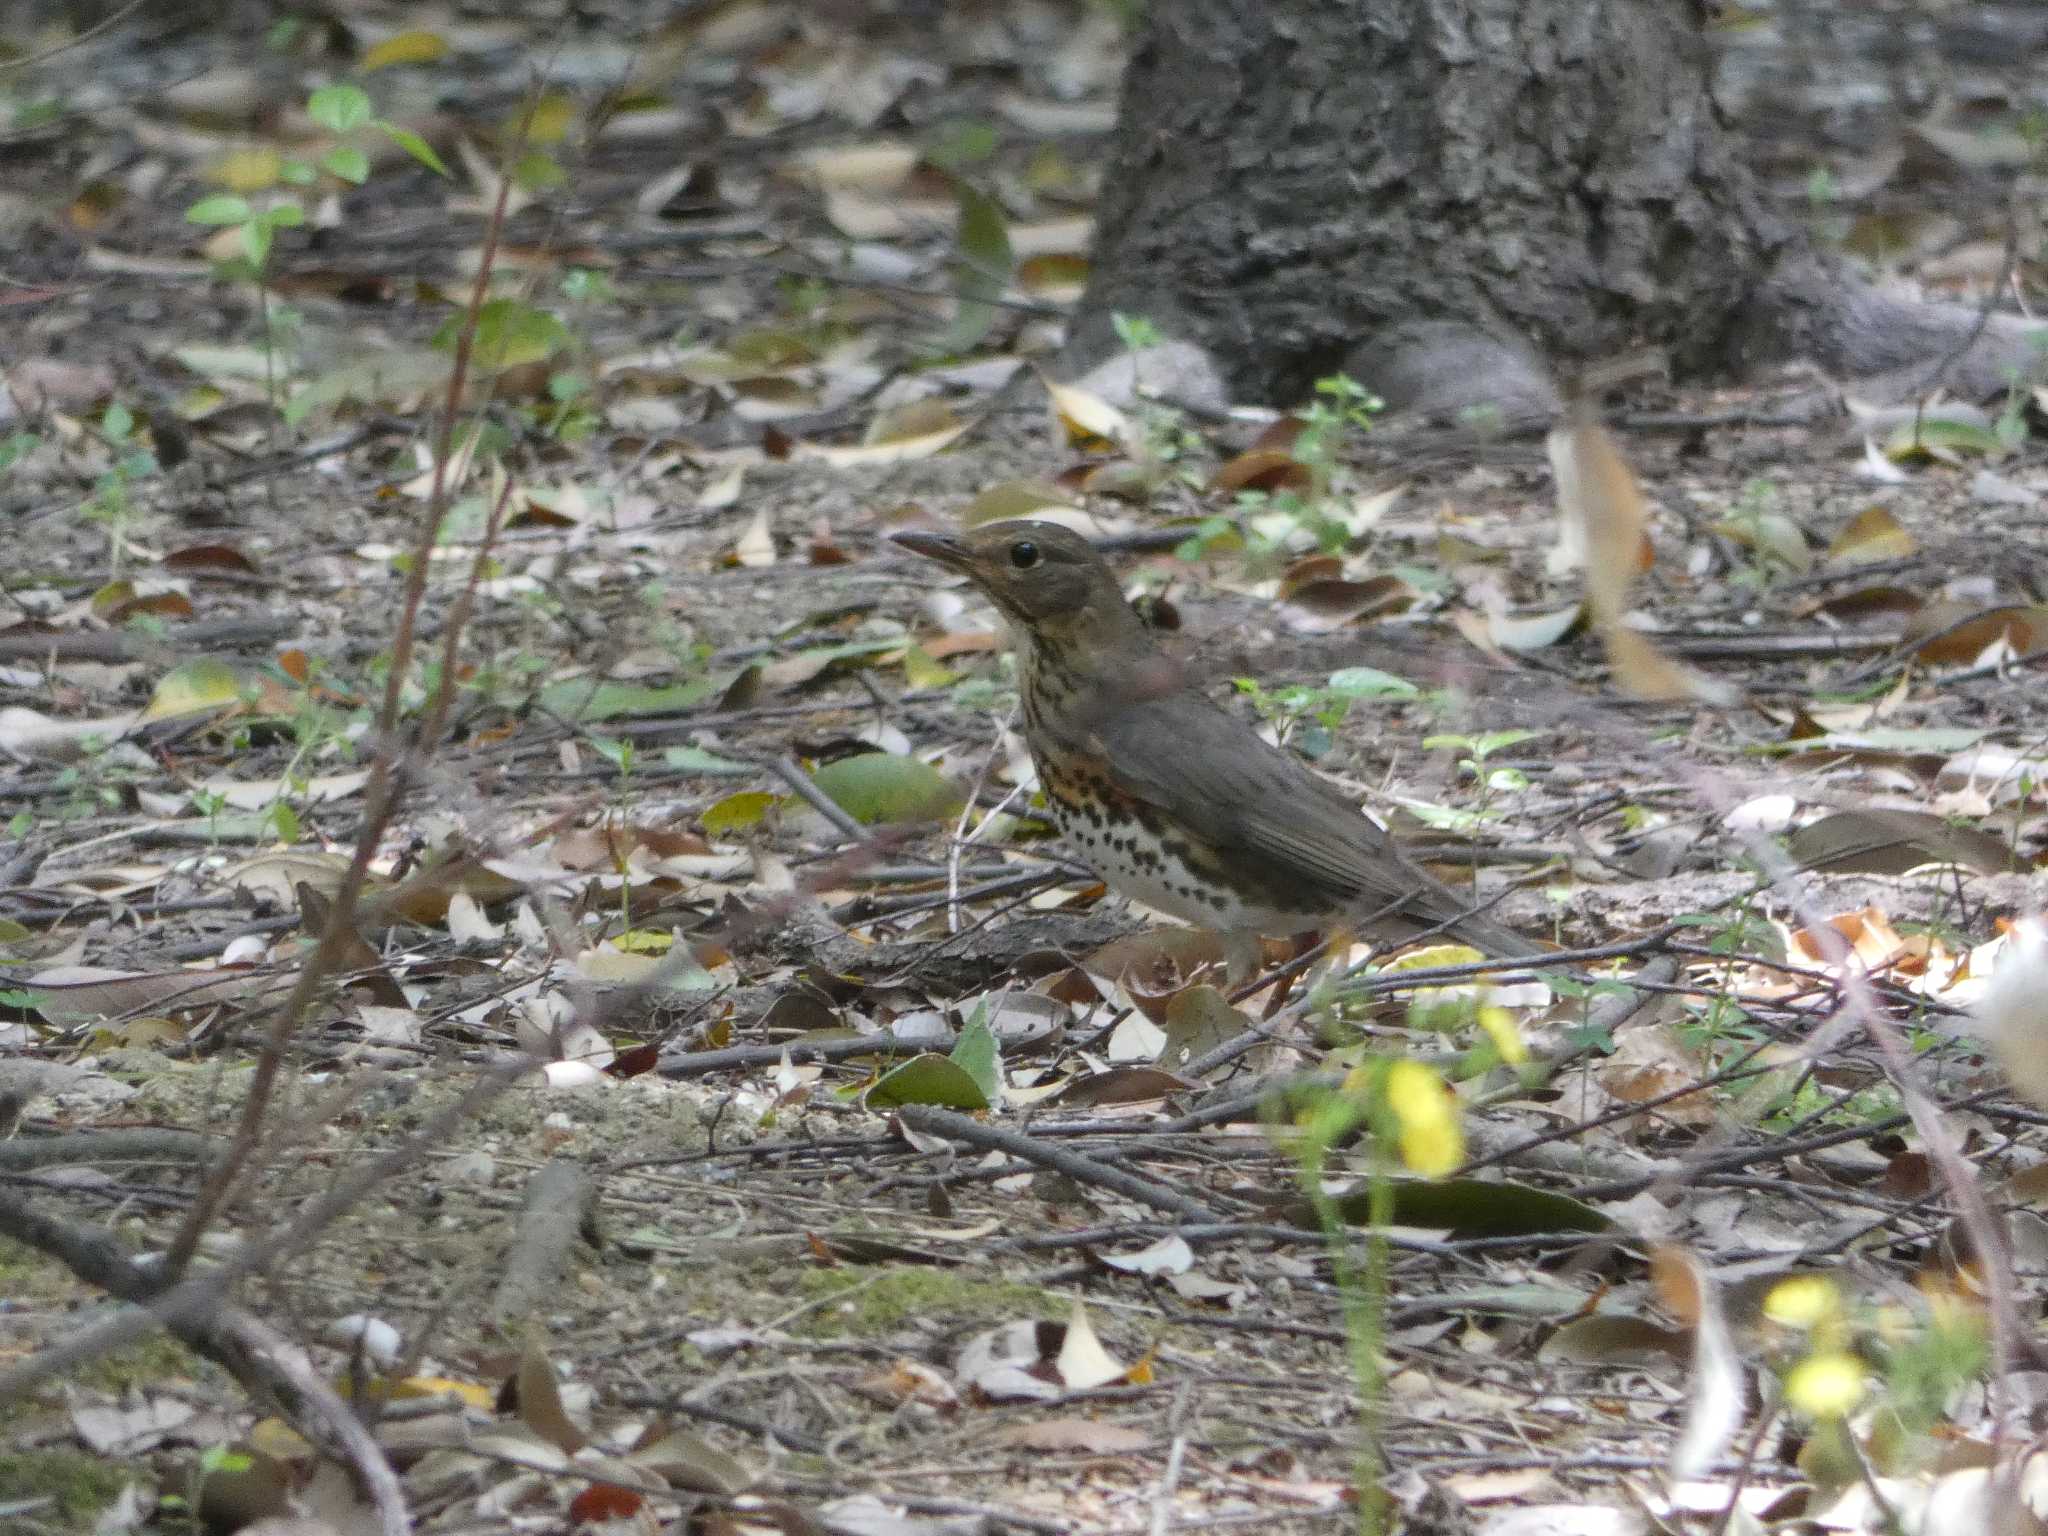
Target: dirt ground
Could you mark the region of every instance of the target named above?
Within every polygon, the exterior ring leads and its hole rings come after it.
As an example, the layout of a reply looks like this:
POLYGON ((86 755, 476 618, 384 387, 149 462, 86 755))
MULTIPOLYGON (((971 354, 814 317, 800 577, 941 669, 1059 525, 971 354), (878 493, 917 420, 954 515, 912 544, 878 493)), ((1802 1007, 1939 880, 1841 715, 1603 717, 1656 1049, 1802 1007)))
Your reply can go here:
MULTIPOLYGON (((1822 1518, 1862 1530, 2009 1455, 2033 1397, 2044 1265, 2037 950, 2009 924, 2039 908, 2047 627, 2041 389, 1878 418, 1819 377, 1631 387, 1606 418, 1649 504, 1634 620, 1690 678, 1682 700, 1630 699, 1582 616, 1543 444, 1445 445, 1390 424, 1341 436, 1312 511, 1339 529, 1324 551, 1283 504, 1234 494, 1286 402, 1133 401, 1105 435, 1057 418, 1040 381, 1076 285, 1124 32, 1110 7, 736 4, 477 17, 417 5, 178 19, 8 20, 0 515, 15 539, 0 620, 0 1340, 0 1527, 23 1532, 239 1526, 296 1506, 336 1530, 377 1529, 360 1480, 300 1436, 333 1430, 306 1379, 362 1403, 417 1528, 1146 1531, 1358 1524, 1361 1474, 1415 1530, 1624 1531, 1822 1518), (1441 874, 1505 896, 1495 913, 1568 957, 1434 1011, 1397 972, 1262 986, 1233 1000, 1207 943, 1100 890, 1033 817, 1010 676, 986 605, 885 540, 1030 506, 1098 533, 1197 673, 1343 783, 1441 874), (409 624, 404 730, 448 704, 372 848, 365 900, 297 1025, 273 1035, 373 811, 378 710, 409 624), (1392 1060, 1421 1063, 1461 1115, 1455 1177, 1429 1182, 1378 1088, 1392 1060), (62 1356, 184 1242, 206 1293, 181 1324, 62 1356), (500 367, 477 358, 459 430, 440 437, 453 333, 488 254, 500 367), (251 218, 290 196, 261 285, 219 271, 251 218), (1317 1149, 1315 1106, 1341 1082, 1379 1117, 1317 1149), (408 608, 440 443, 450 514, 408 608), (307 95, 354 83, 374 116, 336 133, 307 95), (1361 1344, 1358 1275, 1379 1266, 1386 1305, 1361 1344), (493 242, 499 166, 529 158, 493 242), (1348 1195, 1333 1238, 1304 1191, 1348 1195), (1358 1218, 1389 1174, 1381 1247, 1358 1218)), ((2041 89, 2016 8, 1980 6, 1933 33, 1911 64, 1817 71, 1804 8, 1729 31, 1730 80, 1775 191, 1873 264, 1946 293, 2038 293, 2041 89)))

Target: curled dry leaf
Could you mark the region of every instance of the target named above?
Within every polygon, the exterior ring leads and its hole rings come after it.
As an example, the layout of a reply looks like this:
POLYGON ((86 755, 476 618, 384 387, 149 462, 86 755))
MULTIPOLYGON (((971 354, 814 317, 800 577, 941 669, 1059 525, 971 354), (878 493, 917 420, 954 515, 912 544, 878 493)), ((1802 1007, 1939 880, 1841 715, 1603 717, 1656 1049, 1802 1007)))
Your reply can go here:
POLYGON ((1027 1319, 1013 1322, 972 1336, 955 1359, 954 1376, 962 1388, 972 1390, 993 1401, 1039 1400, 1058 1396, 1065 1390, 1049 1359, 1063 1335, 1057 1325, 1027 1319))
POLYGON ((55 720, 23 705, 0 708, 0 754, 18 760, 66 761, 82 755, 89 741, 113 741, 123 736, 131 723, 128 716, 73 720, 55 720))
POLYGON ((1108 1267, 1130 1273, 1145 1275, 1180 1274, 1192 1268, 1195 1255, 1185 1239, 1176 1234, 1168 1234, 1142 1249, 1126 1254, 1103 1254, 1100 1260, 1108 1267))
POLYGON ((1077 1295, 1074 1299, 1063 1342, 1056 1363, 1059 1376, 1069 1390, 1082 1391, 1125 1379, 1131 1369, 1116 1361, 1103 1346, 1094 1331, 1081 1298, 1077 1295))
POLYGON ((921 156, 915 146, 901 140, 884 139, 816 147, 798 152, 784 166, 793 177, 823 190, 850 190, 884 195, 897 189, 909 179, 921 156))
POLYGON ((944 1410, 958 1408, 959 1398, 951 1384, 938 1372, 931 1367, 907 1357, 898 1357, 887 1369, 859 1378, 853 1385, 853 1390, 863 1396, 890 1406, 912 1402, 944 1410))
POLYGON ((1113 449, 1132 452, 1143 446, 1143 434, 1124 413, 1097 395, 1078 387, 1060 383, 1041 373, 1040 377, 1048 392, 1055 430, 1071 445, 1090 451, 1113 449))
POLYGON ((960 521, 963 529, 972 529, 991 522, 1021 518, 1041 518, 1049 511, 1073 512, 1080 510, 1064 490, 1048 481, 1029 479, 999 481, 980 492, 961 514, 960 521))

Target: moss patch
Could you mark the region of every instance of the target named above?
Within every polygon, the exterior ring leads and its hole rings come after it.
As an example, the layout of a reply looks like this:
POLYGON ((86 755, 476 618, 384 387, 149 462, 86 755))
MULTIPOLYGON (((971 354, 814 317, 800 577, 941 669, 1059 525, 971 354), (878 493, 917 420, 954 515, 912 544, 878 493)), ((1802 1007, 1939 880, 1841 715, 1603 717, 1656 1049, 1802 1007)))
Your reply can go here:
POLYGON ((58 1450, 29 1453, 0 1453, 0 1488, 6 1489, 9 1499, 53 1498, 63 1518, 82 1528, 119 1494, 131 1474, 105 1460, 82 1453, 58 1450))
POLYGON ((808 1300, 844 1294, 843 1299, 825 1302, 794 1324, 795 1329, 815 1337, 865 1336, 912 1321, 970 1318, 992 1324, 1025 1316, 1064 1317, 1066 1306, 1037 1287, 979 1273, 928 1267, 907 1266, 879 1271, 855 1269, 807 1270, 801 1276, 798 1288, 808 1300))

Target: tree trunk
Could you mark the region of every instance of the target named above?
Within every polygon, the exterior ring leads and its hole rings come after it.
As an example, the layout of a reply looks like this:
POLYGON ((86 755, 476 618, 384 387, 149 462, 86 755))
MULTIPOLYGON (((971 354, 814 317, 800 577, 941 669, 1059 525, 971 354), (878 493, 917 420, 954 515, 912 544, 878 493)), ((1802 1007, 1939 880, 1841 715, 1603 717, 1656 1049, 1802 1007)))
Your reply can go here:
MULTIPOLYGON (((1131 312, 1208 349, 1241 399, 1295 399, 1316 376, 1342 366, 1399 406, 1445 415, 1491 406, 1513 427, 1547 423, 1556 408, 1552 371, 1649 344, 1665 347, 1681 373, 1722 373, 1798 350, 1837 373, 1907 368, 1891 320, 1910 313, 1913 356, 1937 363, 1944 344, 1969 340, 1978 316, 1968 306, 1917 306, 1864 288, 1809 251, 1802 236, 1762 203, 1714 110, 1699 0, 1154 0, 1127 72, 1115 153, 1100 202, 1095 267, 1069 349, 1074 362, 1096 363, 1115 348, 1111 315, 1131 312)), ((1958 371, 1995 390, 2011 360, 2028 356, 2010 321, 1987 326, 1958 371)))

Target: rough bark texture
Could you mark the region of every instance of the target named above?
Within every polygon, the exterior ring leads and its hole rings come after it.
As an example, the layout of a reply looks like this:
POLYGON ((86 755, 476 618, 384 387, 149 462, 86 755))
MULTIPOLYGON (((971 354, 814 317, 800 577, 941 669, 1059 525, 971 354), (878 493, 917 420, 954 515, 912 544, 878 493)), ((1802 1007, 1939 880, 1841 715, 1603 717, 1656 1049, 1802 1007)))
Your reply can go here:
MULTIPOLYGON (((1344 365, 1396 404, 1449 413, 1490 399, 1514 425, 1534 425, 1555 411, 1549 371, 1649 343, 1667 348, 1681 373, 1721 372, 1801 348, 1846 374, 1900 367, 1897 303, 1865 291, 1807 252, 1802 238, 1761 203, 1714 110, 1698 0, 1153 0, 1127 75, 1117 147, 1101 200, 1095 269, 1070 349, 1074 362, 1093 363, 1113 349, 1110 315, 1135 312, 1211 349, 1239 397, 1275 401, 1298 397, 1316 375, 1344 365)), ((1976 318, 1948 310, 1916 320, 1912 348, 1931 361, 1976 318)), ((2003 360, 2013 341, 2002 323, 1983 342, 2003 360)))

